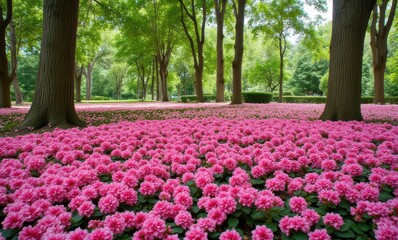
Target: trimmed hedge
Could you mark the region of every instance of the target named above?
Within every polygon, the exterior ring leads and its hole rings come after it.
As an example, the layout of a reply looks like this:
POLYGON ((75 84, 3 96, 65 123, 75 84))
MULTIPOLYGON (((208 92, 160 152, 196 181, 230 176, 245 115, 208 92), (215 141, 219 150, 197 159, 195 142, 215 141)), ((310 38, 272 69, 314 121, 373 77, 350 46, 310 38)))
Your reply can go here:
POLYGON ((270 103, 272 100, 272 93, 260 92, 243 92, 242 94, 243 100, 244 102, 249 103, 270 103))
MULTIPOLYGON (((326 103, 326 97, 324 96, 283 96, 283 102, 286 103, 326 103)), ((373 96, 363 96, 365 97, 361 97, 361 103, 364 104, 369 104, 373 103, 373 96)), ((398 104, 398 97, 385 97, 385 103, 390 104, 398 104)))
MULTIPOLYGON (((181 98, 181 102, 187 103, 188 102, 197 102, 197 96, 195 95, 183 95, 179 98, 181 98)), ((211 102, 216 100, 216 96, 211 94, 204 94, 203 97, 205 102, 211 102)))

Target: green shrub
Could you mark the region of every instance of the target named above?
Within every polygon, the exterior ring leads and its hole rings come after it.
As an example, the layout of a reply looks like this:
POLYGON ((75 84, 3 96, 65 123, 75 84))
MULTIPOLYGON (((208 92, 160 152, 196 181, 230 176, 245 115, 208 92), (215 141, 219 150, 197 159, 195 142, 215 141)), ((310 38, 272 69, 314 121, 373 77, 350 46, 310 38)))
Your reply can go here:
POLYGON ((242 94, 243 100, 244 102, 249 103, 270 103, 272 100, 272 93, 260 92, 243 92, 242 94))
MULTIPOLYGON (((197 96, 195 95, 183 95, 179 98, 181 98, 181 102, 187 103, 188 102, 197 102, 197 96)), ((204 94, 203 97, 205 102, 211 102, 216 100, 216 96, 211 94, 204 94)))
POLYGON ((283 96, 294 96, 294 93, 290 91, 285 91, 287 92, 283 92, 283 96))
POLYGON ((109 97, 101 96, 91 96, 91 100, 111 100, 109 97))
MULTIPOLYGON (((286 103, 326 103, 326 96, 283 96, 283 102, 286 103)), ((361 103, 364 104, 369 104, 373 103, 373 96, 364 96, 362 97, 361 98, 361 103)), ((385 103, 390 104, 398 104, 398 97, 385 97, 385 103)))

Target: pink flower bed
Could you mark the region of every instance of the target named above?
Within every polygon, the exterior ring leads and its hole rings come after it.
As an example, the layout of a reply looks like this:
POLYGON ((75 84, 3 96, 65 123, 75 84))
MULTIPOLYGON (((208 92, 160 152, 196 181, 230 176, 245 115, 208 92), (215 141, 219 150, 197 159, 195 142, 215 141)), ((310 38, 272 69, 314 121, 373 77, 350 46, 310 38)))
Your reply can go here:
MULTIPOLYGON (((314 120, 319 118, 324 108, 324 104, 293 104, 285 103, 281 104, 277 103, 263 104, 245 104, 237 106, 232 106, 226 103, 204 103, 200 104, 147 102, 149 103, 130 103, 76 104, 75 106, 79 116, 82 119, 90 126, 97 126, 103 124, 114 123, 122 121, 151 120, 158 120, 178 118, 186 118, 193 119, 198 118, 217 117, 231 119, 251 119, 249 118, 264 119, 272 118, 285 119, 314 120)), ((384 105, 364 104, 362 107, 362 114, 366 122, 386 122, 394 125, 398 125, 398 105, 384 105)), ((0 109, 0 131, 9 131, 18 123, 22 121, 25 115, 29 111, 29 106, 24 106, 7 109, 0 109)))
MULTIPOLYGON (((58 130, 51 133, 33 134, 11 138, 0 138, 0 207, 4 215, 0 217, 3 238, 11 239, 109 239, 241 239, 246 236, 252 239, 270 239, 282 237, 286 239, 305 239, 358 238, 395 239, 398 233, 398 127, 387 124, 369 124, 357 122, 339 123, 301 120, 251 119, 243 120, 243 115, 241 120, 231 120, 215 118, 125 122, 82 129, 58 130)), ((231 112, 240 110, 232 107, 231 112)))

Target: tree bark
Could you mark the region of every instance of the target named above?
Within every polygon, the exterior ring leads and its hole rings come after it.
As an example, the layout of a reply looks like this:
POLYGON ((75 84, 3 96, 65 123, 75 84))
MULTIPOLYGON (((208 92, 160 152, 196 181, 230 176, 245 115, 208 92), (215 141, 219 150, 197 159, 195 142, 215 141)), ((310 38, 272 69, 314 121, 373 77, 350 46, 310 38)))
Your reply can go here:
POLYGON ((23 105, 23 100, 22 93, 19 86, 18 79, 17 70, 18 72, 18 56, 19 50, 17 46, 17 41, 15 31, 14 23, 13 19, 11 19, 10 24, 10 40, 11 60, 12 72, 11 76, 14 77, 11 79, 13 87, 16 100, 16 105, 23 105))
POLYGON ((30 110, 22 123, 17 126, 17 129, 27 129, 31 128, 36 129, 48 125, 54 127, 85 126, 84 122, 79 119, 74 108, 74 80, 75 60, 76 38, 79 0, 73 0, 65 1, 63 0, 45 0, 43 7, 43 36, 41 46, 41 50, 38 77, 34 99, 30 110))
POLYGON ((88 63, 87 66, 86 70, 83 72, 86 78, 86 100, 91 100, 92 81, 92 74, 94 63, 88 63))
POLYGON ((203 91, 203 82, 202 80, 203 76, 204 62, 204 58, 203 49, 205 41, 205 28, 207 9, 207 5, 205 0, 202 1, 202 22, 200 27, 198 24, 195 3, 193 0, 191 3, 191 11, 189 11, 183 1, 184 0, 179 0, 181 8, 181 20, 183 27, 185 33, 187 37, 190 44, 191 52, 193 57, 195 73, 195 87, 197 98, 197 102, 204 102, 203 91), (192 22, 194 29, 195 37, 195 41, 189 32, 184 19, 184 12, 192 22))
POLYGON ((284 56, 286 49, 286 40, 284 35, 282 34, 284 33, 280 33, 278 38, 279 48, 280 67, 279 70, 279 91, 278 102, 281 103, 282 103, 283 99, 283 89, 284 67, 284 56))
MULTIPOLYGON (((80 68, 76 66, 75 67, 75 90, 76 102, 81 102, 81 90, 82 76, 84 71, 84 67, 83 64, 80 68)), ((76 64, 77 66, 77 63, 76 64)))
POLYGON ((161 97, 160 85, 159 78, 159 65, 157 60, 155 60, 155 66, 156 82, 156 101, 160 101, 161 97))
POLYGON ((7 0, 7 12, 6 17, 7 18, 3 19, 3 10, 0 6, 0 108, 11 108, 11 96, 10 88, 12 80, 14 77, 9 75, 8 70, 8 61, 6 51, 6 29, 10 22, 12 18, 12 0, 7 0))
POLYGON ((151 90, 150 88, 151 94, 151 100, 153 101, 155 99, 154 96, 154 92, 155 76, 155 63, 156 59, 154 58, 152 62, 151 68, 152 72, 151 81, 151 90))
POLYGON ((387 60, 388 49, 387 45, 388 35, 390 31, 395 14, 397 5, 397 0, 393 0, 392 3, 389 15, 386 22, 386 15, 387 7, 389 0, 383 0, 379 3, 375 4, 373 11, 370 35, 370 43, 372 51, 373 59, 374 86, 374 96, 373 103, 384 104, 384 78, 387 60))
POLYGON ((235 27, 235 55, 232 63, 233 73, 233 84, 232 99, 231 104, 242 104, 242 64, 244 47, 243 42, 244 44, 244 14, 245 10, 246 0, 233 0, 234 15, 236 20, 235 27), (237 7, 235 1, 239 2, 237 7))
POLYGON ((217 62, 216 85, 216 102, 224 102, 225 99, 224 94, 225 87, 224 70, 224 50, 223 46, 224 34, 223 35, 224 21, 225 13, 227 0, 214 0, 215 7, 215 11, 217 26, 217 41, 216 45, 217 53, 217 62))
POLYGON ((374 0, 365 1, 359 0, 333 0, 332 36, 330 48, 330 58, 329 73, 328 94, 325 108, 321 118, 323 120, 341 121, 359 120, 363 120, 360 107, 361 99, 362 55, 363 57, 364 39, 370 15, 376 1, 374 0))

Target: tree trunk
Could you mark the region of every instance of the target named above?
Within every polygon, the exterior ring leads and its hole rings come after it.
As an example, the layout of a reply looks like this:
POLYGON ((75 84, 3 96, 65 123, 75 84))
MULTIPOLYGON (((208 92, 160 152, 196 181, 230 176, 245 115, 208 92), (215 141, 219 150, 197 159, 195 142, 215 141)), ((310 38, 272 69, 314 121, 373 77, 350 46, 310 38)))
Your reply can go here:
POLYGON ((11 76, 14 77, 11 79, 13 87, 16 100, 16 105, 23 105, 23 99, 21 91, 19 86, 18 79, 17 70, 18 72, 18 53, 19 51, 17 47, 17 41, 15 33, 15 29, 13 19, 11 19, 10 24, 10 40, 11 60, 12 72, 11 76))
POLYGON ((244 14, 245 10, 246 0, 238 0, 238 8, 237 8, 234 0, 233 3, 236 21, 235 28, 235 54, 234 59, 232 63, 233 73, 233 88, 232 99, 231 104, 242 104, 242 63, 244 47, 243 42, 244 44, 244 14))
POLYGON ((12 0, 7 0, 7 12, 6 17, 7 18, 3 19, 3 10, 0 6, 0 108, 10 108, 11 106, 10 86, 13 78, 12 75, 10 78, 8 71, 8 61, 6 51, 6 29, 12 18, 12 0))
POLYGON ((155 68, 156 72, 155 70, 156 76, 156 101, 160 101, 161 97, 160 85, 159 76, 159 65, 157 59, 155 62, 155 68))
POLYGON ((195 85, 197 98, 197 102, 200 103, 204 102, 203 89, 203 84, 202 80, 203 76, 203 61, 195 70, 195 85))
POLYGON ((160 63, 160 81, 161 101, 163 102, 167 102, 169 101, 168 97, 167 84, 167 78, 168 74, 167 65, 163 64, 165 63, 160 63))
POLYGON ((84 69, 84 68, 83 64, 80 68, 76 66, 75 69, 75 90, 76 102, 81 102, 81 89, 82 77, 84 69))
POLYGON ((284 54, 282 52, 282 39, 279 39, 280 55, 279 53, 280 60, 279 77, 279 91, 278 102, 281 103, 282 103, 283 99, 283 77, 284 59, 284 54))
POLYGON ((92 81, 92 74, 94 63, 88 63, 87 66, 86 71, 85 69, 84 74, 86 78, 86 100, 91 100, 92 81))
POLYGON ((393 0, 390 8, 390 12, 386 20, 386 13, 389 1, 390 0, 383 0, 376 3, 373 10, 371 25, 370 38, 370 43, 372 51, 373 59, 374 86, 374 97, 373 102, 379 104, 384 104, 384 76, 386 67, 388 50, 387 43, 389 33, 392 25, 396 10, 397 6, 397 0, 393 0))
POLYGON ((75 0, 63 1, 65 0, 45 0, 43 7, 43 32, 38 77, 35 94, 31 108, 23 122, 17 126, 18 129, 39 128, 48 125, 55 127, 85 126, 84 122, 79 119, 74 108, 74 81, 75 59, 77 21, 79 1, 75 0))
POLYGON ((217 62, 216 85, 216 102, 224 102, 225 99, 224 94, 225 85, 224 72, 224 66, 223 43, 224 37, 223 32, 224 20, 226 5, 227 0, 214 0, 215 4, 215 8, 217 27, 217 41, 216 45, 217 53, 217 62))
POLYGON ((344 121, 357 120, 363 120, 360 107, 361 99, 362 55, 363 57, 364 39, 369 20, 370 14, 376 1, 372 0, 367 1, 357 0, 346 1, 342 0, 333 0, 333 7, 332 36, 330 50, 329 80, 328 87, 328 94, 325 108, 321 118, 323 120, 344 121))
POLYGON ((151 99, 153 102, 154 98, 154 92, 155 76, 155 60, 156 62, 155 58, 152 63, 152 70, 151 85, 151 90, 150 88, 151 94, 151 99))

